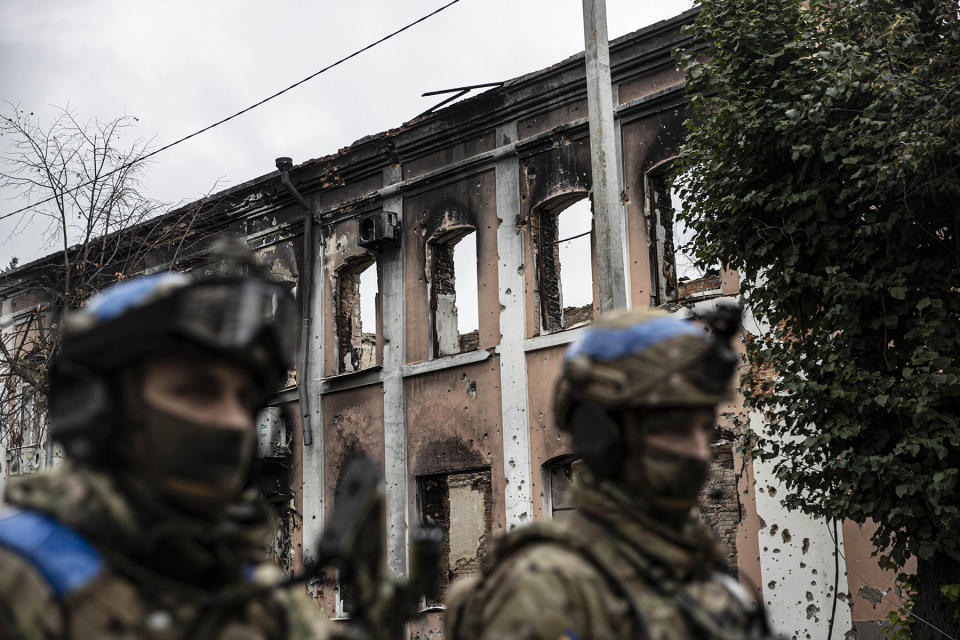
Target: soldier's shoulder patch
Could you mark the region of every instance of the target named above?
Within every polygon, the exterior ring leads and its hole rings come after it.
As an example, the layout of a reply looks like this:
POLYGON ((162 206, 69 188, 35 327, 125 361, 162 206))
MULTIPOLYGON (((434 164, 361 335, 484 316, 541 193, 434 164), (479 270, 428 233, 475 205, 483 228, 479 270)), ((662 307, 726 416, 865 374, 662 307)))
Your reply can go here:
POLYGON ((86 584, 99 574, 103 565, 102 557, 83 536, 55 520, 39 513, 24 510, 0 518, 0 546, 9 549, 31 563, 46 579, 56 596, 63 596, 86 584))

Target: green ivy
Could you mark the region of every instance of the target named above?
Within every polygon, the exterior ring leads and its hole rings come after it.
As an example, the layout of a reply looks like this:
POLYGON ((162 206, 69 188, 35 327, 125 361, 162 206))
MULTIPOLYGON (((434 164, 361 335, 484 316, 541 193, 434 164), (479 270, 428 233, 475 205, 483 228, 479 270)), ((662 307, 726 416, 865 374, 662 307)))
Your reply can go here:
POLYGON ((765 431, 755 445, 758 456, 775 461, 775 473, 788 489, 785 505, 811 514, 879 523, 874 542, 893 566, 901 568, 909 556, 925 559, 943 555, 960 562, 960 117, 960 29, 956 1, 837 0, 704 0, 691 31, 698 48, 677 52, 686 78, 693 113, 680 159, 684 210, 678 214, 696 234, 689 248, 703 265, 725 263, 740 272, 742 295, 763 329, 747 348, 755 368, 777 372, 768 383, 753 377, 744 381, 747 399, 767 416, 765 431))

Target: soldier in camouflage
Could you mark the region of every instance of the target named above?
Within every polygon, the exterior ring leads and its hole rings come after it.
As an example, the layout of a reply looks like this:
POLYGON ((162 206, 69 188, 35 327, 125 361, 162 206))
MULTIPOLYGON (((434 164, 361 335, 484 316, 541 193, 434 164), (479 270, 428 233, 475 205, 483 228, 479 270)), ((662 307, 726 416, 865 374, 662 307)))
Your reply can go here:
POLYGON ((260 277, 227 276, 201 279, 173 272, 124 281, 97 294, 83 309, 65 317, 61 351, 52 370, 49 413, 53 437, 62 443, 69 460, 52 472, 11 480, 5 501, 16 510, 0 517, 0 639, 97 638, 222 638, 265 639, 329 637, 320 612, 300 589, 270 589, 284 577, 263 559, 272 524, 265 504, 246 487, 256 445, 255 415, 286 376, 294 349, 292 302, 288 293, 260 277))
POLYGON ((695 516, 695 506, 710 469, 709 443, 717 405, 728 397, 729 382, 738 362, 729 340, 739 331, 739 309, 721 306, 703 323, 651 311, 628 311, 589 328, 568 350, 555 392, 555 415, 561 428, 572 433, 574 452, 580 459, 570 491, 576 510, 563 518, 516 529, 499 541, 483 574, 454 583, 447 601, 447 638, 452 640, 589 638, 594 639, 647 638, 653 640, 698 638, 735 639, 762 638, 768 634, 763 611, 724 567, 710 532, 695 516))

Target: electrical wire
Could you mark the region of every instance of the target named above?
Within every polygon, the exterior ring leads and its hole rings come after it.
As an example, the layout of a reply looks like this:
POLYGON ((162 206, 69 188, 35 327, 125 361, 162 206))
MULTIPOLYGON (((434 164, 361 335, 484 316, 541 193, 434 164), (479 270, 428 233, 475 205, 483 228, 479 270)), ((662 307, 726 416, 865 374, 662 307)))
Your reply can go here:
MULTIPOLYGON (((866 586, 880 594, 881 597, 889 602, 912 617, 943 635, 945 637, 951 640, 958 640, 926 620, 917 615, 911 610, 904 606, 902 602, 898 602, 890 598, 886 595, 887 591, 881 591, 875 588, 849 563, 839 547, 839 543, 838 536, 835 537, 828 524, 828 532, 835 545, 838 554, 844 561, 846 567, 856 575, 861 581, 866 586)), ((834 601, 838 597, 835 589, 834 596, 834 601)))
POLYGON ((834 595, 829 623, 827 640, 832 640, 832 634, 834 626, 837 604, 837 599, 839 579, 839 545, 837 531, 837 519, 832 519, 833 528, 832 537, 835 548, 834 556, 835 564, 835 578, 833 591, 834 595))
POLYGON ((441 12, 460 1, 452 0, 442 6, 412 22, 334 62, 306 77, 237 112, 198 130, 173 141, 161 147, 120 166, 97 178, 80 184, 65 191, 61 194, 48 197, 39 201, 0 216, 0 220, 19 214, 90 185, 96 180, 100 180, 132 166, 214 128, 250 111, 314 78, 327 71, 392 38, 441 12))

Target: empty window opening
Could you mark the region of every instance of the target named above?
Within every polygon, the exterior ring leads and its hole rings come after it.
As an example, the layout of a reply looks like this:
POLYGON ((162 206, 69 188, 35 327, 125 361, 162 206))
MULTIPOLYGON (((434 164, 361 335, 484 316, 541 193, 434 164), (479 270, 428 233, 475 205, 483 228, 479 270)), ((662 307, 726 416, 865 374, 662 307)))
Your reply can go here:
POLYGON ((376 262, 369 261, 344 267, 338 273, 338 296, 336 314, 336 330, 338 361, 338 373, 348 373, 368 368, 377 365, 377 300, 379 295, 376 262))
POLYGON ((441 553, 441 574, 436 593, 427 594, 426 606, 437 606, 443 604, 448 586, 456 578, 479 573, 484 558, 488 550, 492 532, 491 478, 489 468, 464 472, 424 476, 417 479, 417 492, 418 509, 421 520, 430 517, 443 533, 443 541, 441 553))
POLYGON ((574 505, 570 499, 568 489, 573 477, 577 459, 570 455, 565 455, 552 459, 543 465, 544 503, 544 511, 550 518, 564 518, 576 510, 574 505))
POLYGON ((719 266, 702 269, 698 268, 690 243, 695 233, 682 221, 675 214, 682 209, 683 203, 680 193, 683 176, 670 176, 667 172, 648 175, 648 188, 652 226, 656 242, 651 246, 652 256, 656 264, 654 272, 657 279, 658 303, 671 302, 718 292, 721 287, 719 266))
POLYGON ((430 245, 432 306, 434 325, 434 343, 436 355, 443 356, 474 350, 479 347, 478 314, 478 300, 476 234, 470 229, 453 233, 430 245))
POLYGON ((544 209, 539 216, 539 227, 537 231, 539 266, 539 289, 543 327, 548 330, 566 329, 590 321, 593 315, 593 280, 591 239, 592 225, 592 207, 588 198, 582 198, 565 207, 544 209))
POLYGON ((673 214, 673 236, 675 267, 677 282, 677 297, 681 299, 714 291, 721 288, 719 265, 702 270, 696 266, 695 259, 690 244, 694 237, 694 231, 675 215, 683 208, 683 200, 680 194, 681 186, 684 180, 684 176, 677 176, 671 181, 670 194, 670 201, 673 214))

